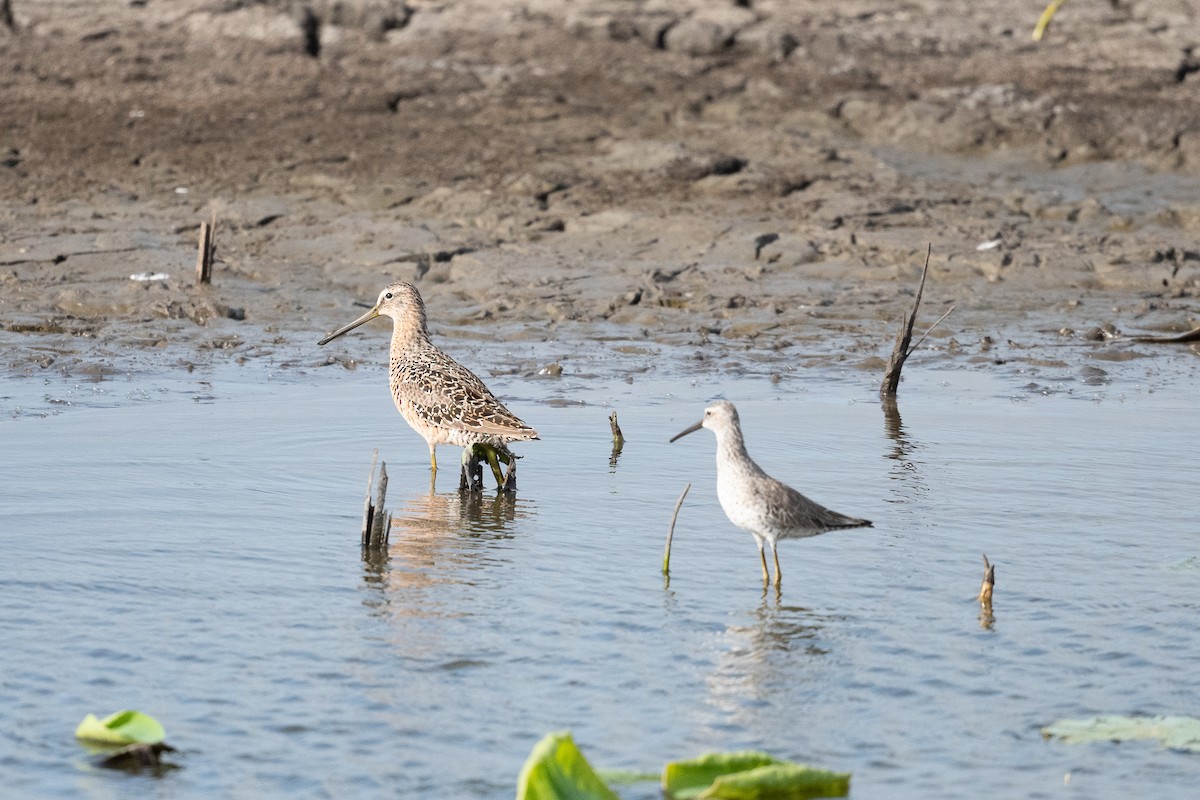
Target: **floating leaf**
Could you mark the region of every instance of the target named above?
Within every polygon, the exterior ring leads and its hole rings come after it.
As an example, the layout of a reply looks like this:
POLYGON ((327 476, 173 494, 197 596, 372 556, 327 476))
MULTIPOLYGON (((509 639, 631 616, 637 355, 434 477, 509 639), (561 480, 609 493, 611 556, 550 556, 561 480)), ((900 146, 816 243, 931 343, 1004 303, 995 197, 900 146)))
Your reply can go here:
POLYGON ((630 785, 643 782, 657 782, 660 778, 660 772, 643 772, 631 770, 600 768, 596 768, 595 772, 608 786, 619 785, 630 785))
POLYGON ((523 767, 518 780, 517 800, 620 800, 597 775, 575 745, 569 732, 550 733, 536 744, 523 767))
POLYGON ((1042 736, 1058 738, 1067 743, 1084 743, 1100 741, 1111 741, 1116 742, 1137 740, 1158 739, 1165 748, 1200 752, 1200 718, 1179 716, 1138 717, 1118 716, 1102 716, 1081 720, 1060 720, 1042 730, 1042 736))
POLYGON ((153 718, 140 712, 129 710, 122 710, 102 720, 89 713, 78 726, 75 732, 77 738, 90 742, 107 745, 124 745, 136 743, 149 744, 160 742, 165 738, 165 732, 161 724, 153 718))
POLYGON ((837 773, 792 763, 777 763, 745 771, 719 776, 709 789, 698 796, 706 800, 710 798, 725 800, 808 800, 812 798, 843 797, 849 793, 850 773, 837 773))
POLYGON ((740 751, 725 753, 709 753, 687 761, 670 762, 665 765, 662 775, 662 789, 677 800, 686 800, 697 797, 712 785, 717 778, 723 775, 741 772, 781 762, 766 753, 755 751, 740 751))

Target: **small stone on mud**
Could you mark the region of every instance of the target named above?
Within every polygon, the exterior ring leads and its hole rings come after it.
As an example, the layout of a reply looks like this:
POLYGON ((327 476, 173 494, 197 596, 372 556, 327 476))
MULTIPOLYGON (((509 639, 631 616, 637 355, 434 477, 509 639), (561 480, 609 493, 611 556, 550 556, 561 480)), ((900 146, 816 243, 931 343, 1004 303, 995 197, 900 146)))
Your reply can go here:
POLYGON ((1103 325, 1091 329, 1082 334, 1083 339, 1091 341, 1106 341, 1114 338, 1118 336, 1119 332, 1113 323, 1109 322, 1103 325))

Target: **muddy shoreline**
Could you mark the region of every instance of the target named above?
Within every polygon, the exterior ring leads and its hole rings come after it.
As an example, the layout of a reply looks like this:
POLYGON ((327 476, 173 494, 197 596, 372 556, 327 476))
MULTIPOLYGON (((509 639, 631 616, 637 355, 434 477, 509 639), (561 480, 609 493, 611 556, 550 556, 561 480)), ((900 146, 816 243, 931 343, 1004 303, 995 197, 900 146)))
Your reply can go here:
POLYGON ((1077 374, 1096 361, 1174 361, 1194 347, 1149 348, 1106 342, 1105 331, 1174 333, 1193 326, 1200 280, 1200 141, 1192 111, 1200 100, 1200 65, 1191 63, 1198 13, 1194 3, 1070 5, 1041 46, 1027 41, 1041 4, 919 2, 884 11, 874 4, 626 2, 407 3, 310 4, 320 29, 320 55, 305 55, 302 27, 283 3, 18 3, 16 33, 1 33, 3 118, 0 124, 0 370, 10 376, 81 376, 265 360, 284 370, 380 359, 385 337, 319 349, 314 344, 393 278, 413 279, 426 297, 433 329, 452 352, 479 347, 496 371, 536 371, 542 353, 582 361, 607 353, 604 370, 637 370, 658 347, 695 360, 697 369, 777 372, 824 364, 879 369, 930 244, 934 253, 924 319, 957 308, 928 343, 927 360, 1045 364, 1077 374), (212 286, 194 287, 196 225, 217 214, 219 261, 212 286), (512 355, 526 341, 539 357, 512 355))

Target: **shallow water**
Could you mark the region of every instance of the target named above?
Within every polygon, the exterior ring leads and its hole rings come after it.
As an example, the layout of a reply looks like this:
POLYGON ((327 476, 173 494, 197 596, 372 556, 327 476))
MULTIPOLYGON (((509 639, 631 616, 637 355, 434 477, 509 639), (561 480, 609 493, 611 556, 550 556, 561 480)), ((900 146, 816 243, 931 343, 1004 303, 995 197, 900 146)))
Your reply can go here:
MULTIPOLYGON (((853 797, 876 798, 1059 795, 1068 786, 1081 797, 1192 796, 1196 758, 1147 743, 1070 746, 1042 740, 1039 728, 1060 718, 1108 714, 1199 714, 1195 677, 1200 550, 1196 538, 1194 377, 1066 391, 1055 381, 1029 386, 973 371, 910 371, 895 420, 882 413, 872 377, 852 372, 704 384, 660 373, 632 384, 609 378, 491 379, 493 388, 544 437, 522 447, 519 496, 461 498, 448 468, 430 495, 426 447, 394 414, 379 370, 269 377, 245 370, 197 377, 9 387, 0 431, 9 463, 1 493, 0 698, 9 722, 0 736, 0 780, 19 797, 511 797, 519 767, 538 737, 569 728, 594 766, 656 771, 663 762, 713 749, 752 748, 853 773, 853 797), (837 510, 874 519, 875 527, 783 544, 784 591, 762 593, 754 542, 725 521, 714 496, 713 438, 706 430, 667 445, 718 393, 737 401, 751 452, 767 470, 837 510), (156 779, 93 769, 70 734, 82 716, 125 707, 147 711, 164 722, 180 768, 156 779), (375 446, 387 462, 395 525, 387 558, 361 558, 357 537, 368 466, 375 446), (998 565, 994 621, 985 625, 976 600, 983 552, 998 565), (677 522, 669 588, 658 571, 674 501, 687 481, 694 484, 677 522), (615 406, 629 442, 613 467, 606 415, 615 406), (51 413, 10 415, 17 404, 51 413)), ((626 798, 658 796, 652 783, 621 789, 626 798)), ((455 463, 454 448, 441 448, 443 466, 455 463)))

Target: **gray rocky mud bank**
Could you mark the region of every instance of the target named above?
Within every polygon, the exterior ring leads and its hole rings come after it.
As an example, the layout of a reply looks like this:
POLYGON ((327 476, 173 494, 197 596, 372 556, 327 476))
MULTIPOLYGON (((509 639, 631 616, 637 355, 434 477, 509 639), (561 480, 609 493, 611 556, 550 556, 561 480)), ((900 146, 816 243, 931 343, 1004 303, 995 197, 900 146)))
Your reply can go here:
POLYGON ((383 355, 384 335, 363 346, 317 349, 315 339, 352 317, 391 278, 413 279, 425 295, 435 333, 476 343, 547 342, 571 359, 604 350, 618 374, 660 347, 678 347, 702 369, 779 371, 830 363, 880 370, 930 244, 934 253, 922 320, 957 306, 926 344, 925 358, 1016 363, 1082 375, 1101 361, 1191 358, 1195 350, 1111 343, 1112 332, 1174 333, 1193 327, 1200 280, 1200 10, 1194 2, 1070 4, 1041 45, 1028 41, 1041 2, 734 2, 595 0, 392 2, 15 2, 16 29, 0 34, 0 340, 8 375, 80 375, 267 358, 284 368, 342 364, 383 355), (212 286, 194 286, 196 227, 216 213, 218 259, 212 286))

